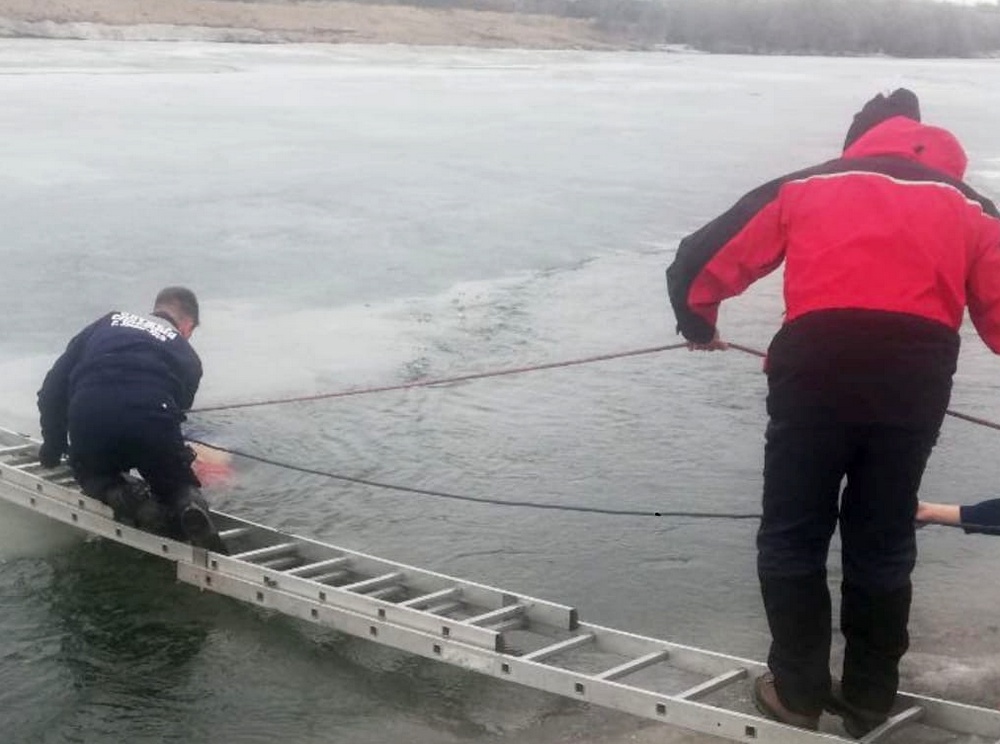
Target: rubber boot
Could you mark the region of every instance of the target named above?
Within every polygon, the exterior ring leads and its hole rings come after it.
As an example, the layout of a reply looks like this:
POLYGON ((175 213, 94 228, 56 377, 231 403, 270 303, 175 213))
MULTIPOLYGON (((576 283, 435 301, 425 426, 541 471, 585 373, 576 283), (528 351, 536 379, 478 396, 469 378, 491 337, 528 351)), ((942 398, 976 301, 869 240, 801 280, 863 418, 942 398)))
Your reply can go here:
POLYGON ((133 488, 123 480, 115 480, 94 496, 113 510, 116 521, 132 526, 136 525, 135 516, 139 505, 139 501, 133 488))
POLYGON ((142 480, 129 475, 122 475, 104 489, 99 499, 114 510, 116 520, 122 523, 156 535, 176 539, 179 535, 168 510, 153 497, 148 485, 142 480))
POLYGON ((225 555, 228 552, 211 517, 209 508, 199 489, 193 486, 188 486, 178 497, 175 503, 175 509, 180 525, 180 529, 184 539, 194 546, 225 555))
POLYGON ((181 539, 176 526, 171 516, 170 510, 156 500, 150 495, 141 502, 135 512, 135 526, 145 531, 164 537, 172 539, 181 539))

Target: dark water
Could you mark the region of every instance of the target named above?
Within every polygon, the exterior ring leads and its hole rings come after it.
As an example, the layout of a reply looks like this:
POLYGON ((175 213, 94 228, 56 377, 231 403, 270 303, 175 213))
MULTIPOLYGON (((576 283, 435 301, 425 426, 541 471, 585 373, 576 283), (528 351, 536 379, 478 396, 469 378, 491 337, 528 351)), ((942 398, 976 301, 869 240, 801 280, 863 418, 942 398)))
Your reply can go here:
MULTIPOLYGON (((469 373, 666 344, 675 340, 662 277, 677 239, 764 179, 835 154, 855 107, 877 90, 905 83, 922 95, 925 119, 953 128, 971 152, 970 182, 1000 197, 999 97, 995 62, 781 59, 673 55, 6 41, 0 47, 0 217, 4 266, 0 274, 0 424, 36 432, 33 395, 47 366, 77 328, 110 308, 143 308, 161 284, 188 283, 203 297, 204 324, 193 339, 206 364, 201 405, 469 373)), ((359 742, 560 741, 614 731, 616 718, 293 622, 174 584, 168 566, 112 546, 70 540, 4 511, 0 530, 0 739, 15 742, 359 742)), ((743 355, 668 353, 430 389, 191 417, 201 436, 299 465, 405 485, 489 497, 648 510, 755 511, 759 500, 764 384, 758 360, 743 355)), ((353 486, 243 462, 235 486, 209 493, 223 510, 314 538, 576 606, 586 620, 744 656, 764 658, 768 639, 754 579, 753 522, 606 517, 461 504, 353 486)), ((906 687, 987 705, 1000 702, 1000 589, 995 581, 1000 541, 932 527, 923 531, 906 687)), ((949 419, 925 480, 927 498, 959 502, 995 495, 997 433, 949 419)), ((999 362, 968 333, 953 407, 1000 420, 999 362)), ((722 329, 734 341, 763 348, 780 321, 780 284, 772 279, 723 309, 722 329)))

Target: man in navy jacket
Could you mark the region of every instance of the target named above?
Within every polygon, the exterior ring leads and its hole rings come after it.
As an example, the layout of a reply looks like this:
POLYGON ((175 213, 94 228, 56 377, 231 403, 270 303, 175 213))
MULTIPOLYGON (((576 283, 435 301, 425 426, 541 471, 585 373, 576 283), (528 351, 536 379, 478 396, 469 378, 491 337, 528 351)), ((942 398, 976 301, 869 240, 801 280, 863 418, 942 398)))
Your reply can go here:
POLYGON ((38 395, 43 443, 38 454, 43 467, 55 467, 67 451, 74 475, 85 493, 114 507, 117 517, 136 521, 140 527, 187 540, 199 546, 219 551, 223 549, 191 465, 195 454, 186 446, 181 430, 184 412, 191 407, 203 373, 200 359, 188 341, 200 319, 197 297, 185 287, 167 287, 158 293, 151 315, 114 311, 98 319, 75 336, 47 374, 38 395), (146 481, 153 499, 143 506, 125 475, 134 467, 146 481))

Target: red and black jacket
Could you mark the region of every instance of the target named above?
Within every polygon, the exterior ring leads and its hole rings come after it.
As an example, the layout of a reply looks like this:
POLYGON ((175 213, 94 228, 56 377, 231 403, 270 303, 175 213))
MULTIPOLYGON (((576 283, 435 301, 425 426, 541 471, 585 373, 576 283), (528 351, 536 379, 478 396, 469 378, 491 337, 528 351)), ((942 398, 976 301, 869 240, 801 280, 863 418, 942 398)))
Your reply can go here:
POLYGON ((714 336, 719 304, 784 263, 785 322, 768 350, 769 413, 779 417, 901 424, 939 424, 946 408, 958 353, 958 332, 966 306, 980 336, 993 351, 1000 353, 1000 216, 992 203, 961 181, 967 161, 961 146, 950 132, 896 115, 871 128, 846 148, 841 158, 776 179, 747 194, 728 211, 682 241, 667 274, 669 293, 680 331, 689 341, 706 342, 714 336))

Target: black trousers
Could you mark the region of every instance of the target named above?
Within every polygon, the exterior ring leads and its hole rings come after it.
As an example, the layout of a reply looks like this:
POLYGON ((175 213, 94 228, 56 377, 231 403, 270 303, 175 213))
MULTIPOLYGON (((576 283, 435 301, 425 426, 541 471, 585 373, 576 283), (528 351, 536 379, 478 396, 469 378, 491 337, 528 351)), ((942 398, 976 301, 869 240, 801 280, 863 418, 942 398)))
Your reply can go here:
POLYGON ((157 406, 118 406, 104 396, 92 399, 74 400, 69 417, 70 463, 76 478, 85 492, 98 499, 107 488, 122 482, 121 475, 135 468, 148 484, 155 499, 169 508, 184 497, 190 487, 201 486, 191 466, 196 456, 184 441, 180 426, 182 414, 157 406))
POLYGON ((916 559, 915 517, 918 488, 931 450, 937 438, 937 427, 921 429, 878 425, 815 425, 772 420, 767 428, 764 469, 763 517, 758 535, 758 568, 764 604, 773 639, 768 660, 781 701, 793 711, 810 714, 819 713, 830 692, 831 601, 826 572, 829 543, 839 522, 842 546, 841 628, 846 644, 842 683, 843 695, 853 704, 878 712, 889 711, 898 689, 898 662, 908 647, 908 621, 912 592, 910 578, 916 559))

